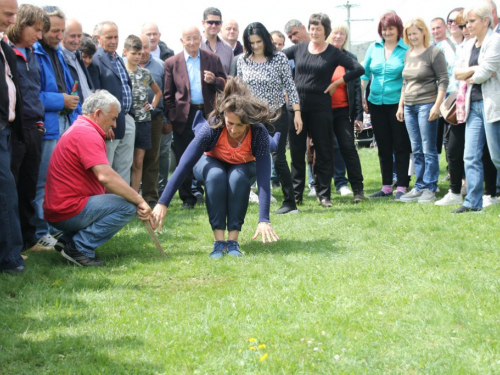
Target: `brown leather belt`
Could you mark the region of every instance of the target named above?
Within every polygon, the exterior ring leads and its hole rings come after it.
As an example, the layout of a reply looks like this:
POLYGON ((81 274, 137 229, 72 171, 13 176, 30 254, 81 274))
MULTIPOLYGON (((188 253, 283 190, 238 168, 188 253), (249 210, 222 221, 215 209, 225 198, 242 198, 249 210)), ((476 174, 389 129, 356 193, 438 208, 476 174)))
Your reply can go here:
POLYGON ((190 104, 190 107, 193 108, 201 110, 204 110, 204 105, 202 104, 190 104))

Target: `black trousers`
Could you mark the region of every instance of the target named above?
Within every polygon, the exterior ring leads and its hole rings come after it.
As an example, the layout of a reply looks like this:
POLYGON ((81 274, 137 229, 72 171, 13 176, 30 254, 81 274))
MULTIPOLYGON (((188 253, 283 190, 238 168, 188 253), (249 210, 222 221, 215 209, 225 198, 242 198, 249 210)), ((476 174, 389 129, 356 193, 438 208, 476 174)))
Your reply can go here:
POLYGON ((462 180, 464 177, 464 162, 463 158, 464 154, 465 136, 466 123, 456 125, 450 125, 448 133, 448 142, 446 146, 446 150, 448 162, 448 169, 450 176, 450 184, 449 186, 452 193, 456 194, 460 194, 462 185, 462 180))
POLYGON ((355 144, 354 135, 354 128, 353 124, 350 120, 349 113, 349 107, 332 109, 333 119, 333 129, 338 142, 340 151, 345 163, 349 181, 354 192, 363 191, 363 178, 360 160, 355 144))
POLYGON ((404 122, 399 122, 396 117, 398 108, 398 104, 384 105, 376 105, 371 102, 370 107, 372 125, 377 144, 380 165, 383 185, 392 185, 393 181, 393 153, 395 156, 397 178, 397 186, 408 187, 409 181, 408 173, 411 149, 410 139, 404 122))
POLYGON ((333 117, 331 111, 323 112, 302 112, 303 129, 301 133, 297 135, 294 126, 289 126, 289 139, 291 156, 292 178, 295 199, 302 200, 305 183, 306 166, 305 159, 307 135, 309 134, 315 146, 316 155, 316 159, 313 165, 314 183, 318 198, 323 199, 331 199, 331 181, 333 174, 333 126, 332 128, 333 117))
MULTIPOLYGON (((194 118, 198 109, 191 108, 189 112, 188 119, 184 129, 180 135, 174 130, 173 138, 174 144, 174 150, 178 164, 180 163, 180 159, 190 143, 194 138, 194 133, 192 129, 194 118)), ((179 189, 179 196, 181 200, 185 203, 196 204, 197 199, 192 192, 192 184, 193 174, 191 170, 190 172, 186 177, 179 189)))
POLYGON ((23 129, 25 143, 20 142, 16 136, 15 132, 11 132, 12 137, 11 142, 12 153, 11 170, 15 180, 17 189, 20 221, 23 240, 25 248, 31 248, 36 242, 36 227, 30 223, 31 218, 35 215, 35 210, 31 202, 35 199, 37 183, 41 158, 43 134, 33 126, 33 127, 23 129))
MULTIPOLYGON (((465 141, 465 133, 466 125, 465 124, 454 125, 450 125, 449 132, 449 138, 447 146, 447 150, 450 179, 450 189, 452 193, 457 194, 461 193, 462 180, 465 174, 464 167, 464 160, 463 160, 465 141)), ((487 144, 484 145, 482 158, 484 177, 484 194, 487 195, 496 196, 497 170, 492 161, 487 144)))
MULTIPOLYGON (((286 158, 286 147, 288 135, 289 115, 285 104, 281 109, 281 116, 272 125, 267 127, 270 134, 272 135, 276 132, 280 132, 281 136, 279 141, 277 150, 271 154, 276 172, 278 176, 284 197, 283 205, 294 208, 296 208, 295 198, 294 194, 291 173, 286 158)), ((292 119, 292 125, 293 123, 293 117, 292 119)))

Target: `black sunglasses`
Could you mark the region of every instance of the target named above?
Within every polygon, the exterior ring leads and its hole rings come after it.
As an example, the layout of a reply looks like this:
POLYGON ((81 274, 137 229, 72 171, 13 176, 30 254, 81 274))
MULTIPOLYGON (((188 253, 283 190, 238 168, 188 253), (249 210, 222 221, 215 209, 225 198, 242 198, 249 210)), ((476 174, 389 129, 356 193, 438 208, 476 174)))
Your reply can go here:
POLYGON ((210 25, 217 25, 217 26, 221 25, 222 21, 210 20, 205 21, 210 25))
POLYGON ((462 30, 467 26, 465 25, 457 25, 459 29, 460 28, 462 30))

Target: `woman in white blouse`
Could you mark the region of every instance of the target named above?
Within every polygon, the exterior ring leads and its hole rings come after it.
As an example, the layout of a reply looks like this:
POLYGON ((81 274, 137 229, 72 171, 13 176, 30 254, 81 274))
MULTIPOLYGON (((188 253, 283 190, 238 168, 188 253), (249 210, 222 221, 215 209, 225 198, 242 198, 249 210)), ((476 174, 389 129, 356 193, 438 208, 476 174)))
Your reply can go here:
POLYGON ((237 75, 243 79, 250 87, 254 95, 268 104, 270 109, 274 111, 281 110, 281 114, 272 127, 267 127, 270 132, 280 132, 281 136, 277 151, 272 153, 273 162, 280 181, 284 197, 283 205, 274 213, 278 214, 298 213, 294 196, 291 175, 286 158, 286 148, 288 129, 288 113, 286 109, 287 95, 294 111, 294 121, 295 131, 298 135, 302 129, 302 123, 299 98, 295 87, 287 57, 282 53, 276 50, 268 31, 260 22, 254 22, 246 27, 243 34, 243 40, 246 53, 240 55, 237 65, 237 75))

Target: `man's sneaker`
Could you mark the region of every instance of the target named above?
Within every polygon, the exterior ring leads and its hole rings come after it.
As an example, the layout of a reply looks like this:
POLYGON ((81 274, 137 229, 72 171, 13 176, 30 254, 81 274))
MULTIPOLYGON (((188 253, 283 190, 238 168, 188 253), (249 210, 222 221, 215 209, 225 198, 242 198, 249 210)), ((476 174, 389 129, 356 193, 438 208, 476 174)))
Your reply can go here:
POLYGON ((259 198, 257 194, 252 190, 250 190, 249 199, 250 202, 253 203, 259 203, 259 198))
POLYGON ((382 190, 379 191, 368 196, 368 198, 372 199, 373 198, 379 198, 388 197, 392 197, 393 193, 392 191, 388 193, 386 193, 382 190))
POLYGON ((78 266, 90 267, 93 266, 105 266, 105 262, 99 260, 95 258, 91 258, 83 254, 77 250, 75 244, 71 241, 66 244, 66 245, 62 251, 61 250, 61 255, 66 259, 78 266))
POLYGON ((340 187, 338 191, 338 193, 342 196, 354 195, 353 194, 353 192, 348 188, 349 187, 345 185, 341 187, 340 187))
POLYGON ((498 204, 498 200, 496 196, 487 195, 483 195, 482 199, 483 201, 484 202, 482 204, 483 208, 489 207, 489 206, 498 204))
POLYGON ((435 202, 435 205, 439 206, 443 206, 460 205, 463 203, 463 199, 461 194, 455 194, 451 192, 451 190, 449 190, 449 192, 441 199, 435 202))
POLYGON ((61 253, 64 249, 70 240, 66 238, 64 237, 66 236, 61 236, 57 241, 57 242, 54 247, 55 250, 61 253))
POLYGON ((360 191, 356 191, 354 192, 353 201, 355 203, 359 203, 366 200, 365 199, 364 193, 361 189, 360 191))
POLYGON ((316 187, 312 186, 310 187, 310 191, 307 196, 310 197, 315 197, 317 195, 316 192, 315 188, 316 187))
POLYGON ((49 234, 46 234, 37 241, 37 245, 38 244, 44 247, 54 247, 57 242, 57 240, 49 234))
POLYGON ((292 207, 284 205, 282 205, 279 209, 274 212, 276 214, 283 214, 281 215, 288 214, 296 214, 299 212, 297 208, 292 207))
POLYGON ((474 213, 480 213, 482 212, 481 209, 475 208, 464 207, 463 205, 458 208, 454 210, 453 210, 450 212, 454 214, 461 213, 471 212, 474 213))
POLYGON ((241 251, 240 250, 239 243, 236 241, 231 240, 227 241, 227 255, 233 257, 241 257, 242 255, 241 251))
POLYGON ((423 193, 424 192, 419 191, 414 188, 413 188, 410 192, 403 195, 400 199, 401 202, 409 202, 418 201, 418 200, 423 193))
POLYGON ((430 203, 434 202, 436 200, 435 193, 431 191, 428 189, 424 189, 420 192, 422 193, 420 197, 418 198, 418 202, 423 204, 430 203))
POLYGON ((318 201, 321 206, 327 208, 333 207, 332 206, 332 204, 330 200, 325 198, 326 199, 320 199, 318 196, 318 201))
POLYGON ((213 259, 219 259, 223 257, 224 256, 227 249, 227 242, 225 241, 214 241, 213 247, 213 251, 210 253, 209 257, 213 259))
POLYGON ((396 192, 395 196, 394 201, 399 202, 401 198, 405 193, 406 192, 400 191, 396 191, 396 192))

